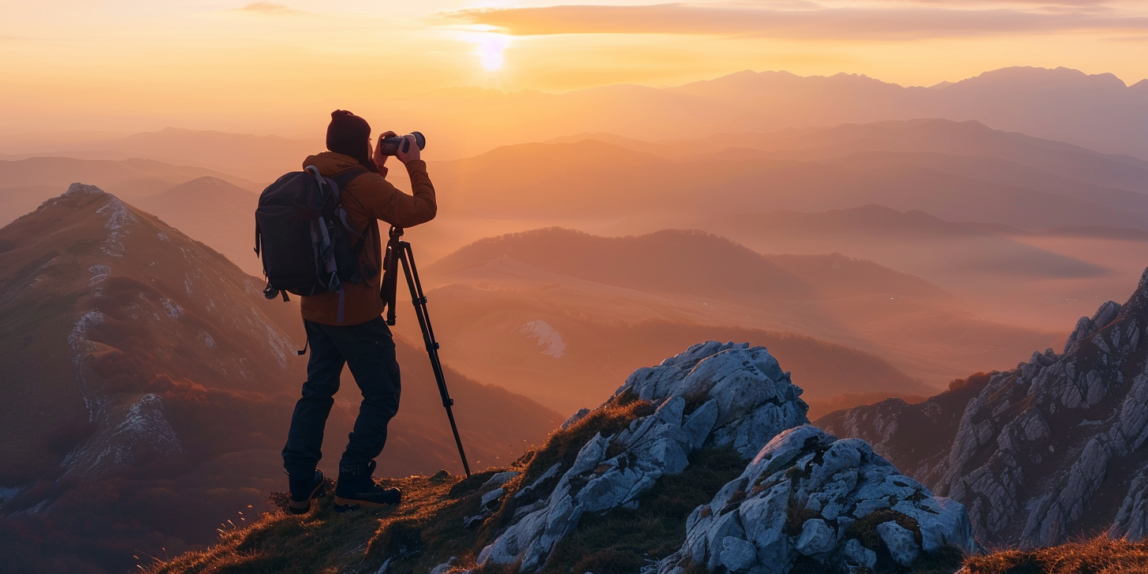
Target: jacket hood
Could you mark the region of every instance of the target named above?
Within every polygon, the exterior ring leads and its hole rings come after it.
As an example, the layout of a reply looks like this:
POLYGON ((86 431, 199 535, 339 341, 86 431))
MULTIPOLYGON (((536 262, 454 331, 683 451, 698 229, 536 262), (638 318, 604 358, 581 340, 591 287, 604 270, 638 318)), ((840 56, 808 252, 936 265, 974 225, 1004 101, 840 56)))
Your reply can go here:
POLYGON ((347 170, 357 168, 370 170, 367 166, 363 166, 360 162, 351 156, 329 151, 325 151, 318 154, 312 155, 307 157, 302 164, 304 169, 308 166, 316 166, 322 174, 326 176, 332 176, 347 170))

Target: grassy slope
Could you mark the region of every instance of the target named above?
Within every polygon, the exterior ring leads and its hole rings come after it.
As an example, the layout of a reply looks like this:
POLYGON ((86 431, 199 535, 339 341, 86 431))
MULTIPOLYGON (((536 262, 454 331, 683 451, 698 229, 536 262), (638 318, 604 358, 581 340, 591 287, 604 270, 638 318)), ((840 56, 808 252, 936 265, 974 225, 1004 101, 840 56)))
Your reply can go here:
POLYGON ((968 574, 1111 574, 1148 572, 1148 542, 1131 542, 1123 540, 1110 540, 1104 537, 1098 537, 1093 540, 1028 551, 1001 551, 987 556, 970 558, 966 565, 968 574))
MULTIPOLYGON (((526 495, 519 501, 512 496, 558 462, 568 469, 580 449, 595 433, 612 434, 626 427, 633 419, 652 413, 652 405, 623 395, 565 430, 555 431, 541 449, 532 451, 507 468, 490 468, 467 479, 442 472, 434 475, 380 480, 381 485, 403 489, 405 501, 400 507, 338 514, 333 511, 331 493, 319 499, 310 513, 296 517, 280 511, 266 513, 247 528, 221 528, 219 543, 214 547, 151 565, 151 574, 355 574, 376 573, 389 558, 389 574, 424 573, 454 557, 455 571, 475 567, 476 555, 512 522, 515 509, 537 500, 538 495, 526 495), (480 513, 482 486, 496 471, 515 470, 522 473, 503 486, 508 494, 489 518, 473 529, 464 528, 464 518, 480 513)), ((635 573, 644 565, 678 550, 684 540, 686 516, 742 471, 745 463, 729 449, 712 449, 695 453, 690 466, 680 475, 664 478, 642 500, 638 509, 584 516, 578 528, 560 543, 541 572, 547 574, 591 571, 598 574, 635 573)), ((1148 572, 1148 543, 1099 540, 1028 552, 1006 551, 966 560, 967 574, 1114 574, 1118 572, 1148 572)), ((922 574, 953 574, 961 558, 948 555, 918 562, 913 571, 922 574)), ((514 574, 516 565, 479 567, 475 574, 514 574)), ((821 570, 814 562, 799 560, 794 566, 794 573, 809 574, 821 570)), ((873 574, 898 571, 884 560, 873 574)), ((284 495, 275 493, 271 502, 285 503, 284 495)), ((546 496, 555 479, 538 489, 546 496)), ((799 516, 791 516, 795 529, 799 531, 799 516)))
MULTIPOLYGON (((530 495, 515 501, 513 494, 545 473, 556 461, 569 468, 581 447, 596 433, 616 433, 636 418, 653 413, 649 403, 623 398, 595 411, 566 430, 554 432, 542 449, 529 453, 509 468, 523 473, 503 486, 507 492, 501 507, 481 525, 470 531, 463 526, 464 517, 479 514, 483 483, 502 468, 490 468, 467 479, 445 473, 379 481, 404 490, 405 502, 396 508, 337 514, 332 510, 332 494, 320 499, 311 513, 296 518, 281 512, 267 513, 246 529, 222 529, 218 545, 153 565, 151 572, 160 574, 221 573, 236 574, 279 573, 375 572, 387 558, 393 558, 388 572, 425 572, 455 556, 460 566, 472 566, 479 551, 492 541, 512 520, 515 507, 535 501, 530 495)), ((594 572, 633 571, 647 560, 674 552, 684 540, 684 517, 742 470, 745 462, 729 449, 699 452, 683 475, 668 477, 644 498, 639 509, 612 513, 604 517, 587 517, 575 533, 560 545, 544 572, 568 572, 572 566, 595 568, 594 572)), ((486 573, 513 572, 513 567, 484 567, 486 573)))

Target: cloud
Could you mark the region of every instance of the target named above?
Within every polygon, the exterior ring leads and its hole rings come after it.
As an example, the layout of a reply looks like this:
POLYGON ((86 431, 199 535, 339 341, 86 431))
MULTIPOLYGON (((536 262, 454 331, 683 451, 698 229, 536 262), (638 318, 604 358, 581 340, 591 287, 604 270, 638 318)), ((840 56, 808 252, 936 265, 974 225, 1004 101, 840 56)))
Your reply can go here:
POLYGON ((244 6, 235 10, 239 11, 270 15, 291 15, 304 14, 305 12, 293 9, 285 5, 267 1, 258 1, 244 6))
POLYGON ((788 10, 734 6, 725 7, 662 4, 637 6, 575 5, 527 8, 464 10, 442 16, 452 22, 494 26, 514 35, 535 35, 609 33, 656 33, 751 36, 790 39, 910 40, 932 38, 1082 31, 1141 33, 1148 30, 1148 17, 1103 13, 1023 11, 1012 9, 961 9, 909 6, 870 8, 831 8, 788 10))

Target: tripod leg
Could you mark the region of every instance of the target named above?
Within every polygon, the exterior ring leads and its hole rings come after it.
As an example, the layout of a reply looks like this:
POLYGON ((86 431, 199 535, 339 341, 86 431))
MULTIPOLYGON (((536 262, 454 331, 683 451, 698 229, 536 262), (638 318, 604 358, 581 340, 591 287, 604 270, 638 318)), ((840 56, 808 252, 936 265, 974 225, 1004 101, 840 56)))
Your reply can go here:
POLYGON ((399 242, 400 247, 394 256, 402 265, 424 340, 424 344, 427 350, 445 410, 447 414, 465 473, 469 477, 471 473, 454 417, 452 409, 454 402, 449 395, 442 366, 438 353, 439 345, 434 336, 427 308, 427 301, 418 276, 410 244, 406 242, 399 242))

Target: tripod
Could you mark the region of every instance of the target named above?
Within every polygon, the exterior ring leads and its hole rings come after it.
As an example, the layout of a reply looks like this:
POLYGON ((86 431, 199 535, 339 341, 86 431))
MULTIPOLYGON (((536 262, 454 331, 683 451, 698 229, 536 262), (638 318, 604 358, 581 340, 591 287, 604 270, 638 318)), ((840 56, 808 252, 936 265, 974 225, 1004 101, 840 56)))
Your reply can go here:
POLYGON ((389 233, 390 238, 386 248, 384 260, 384 274, 381 291, 383 300, 387 307, 387 324, 394 327, 396 320, 397 273, 400 262, 410 291, 415 310, 443 404, 447 414, 465 473, 469 478, 471 474, 452 410, 454 402, 449 395, 438 351, 441 345, 435 340, 427 308, 427 300, 422 288, 410 243, 401 239, 404 232, 402 228, 392 227, 389 233))

